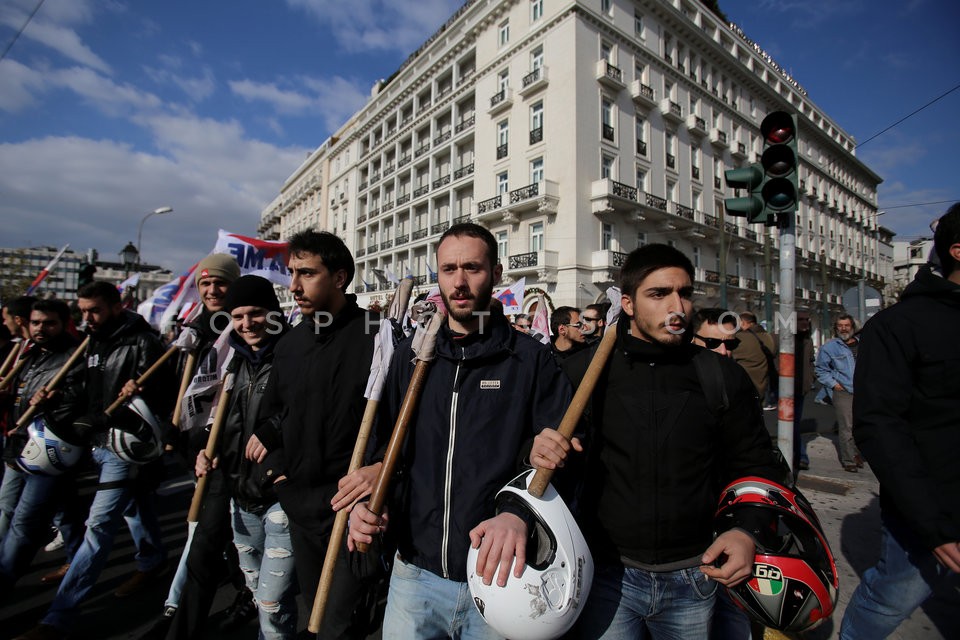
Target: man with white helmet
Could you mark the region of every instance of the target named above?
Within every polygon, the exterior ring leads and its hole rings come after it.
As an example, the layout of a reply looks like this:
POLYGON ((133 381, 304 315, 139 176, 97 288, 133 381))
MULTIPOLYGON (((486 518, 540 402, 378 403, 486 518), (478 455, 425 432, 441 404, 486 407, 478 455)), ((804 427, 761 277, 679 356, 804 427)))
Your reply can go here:
MULTIPOLYGON (((53 431, 43 436, 43 447, 34 442, 31 450, 38 454, 34 461, 24 462, 25 447, 30 447, 32 439, 38 437, 35 430, 24 425, 9 436, 5 444, 4 457, 8 474, 18 469, 24 478, 24 487, 8 530, 0 545, 0 595, 6 595, 27 569, 39 548, 44 544, 51 520, 60 507, 68 508, 60 527, 66 542, 67 562, 69 563, 82 535, 81 518, 72 508, 77 502, 64 499, 73 486, 75 478, 58 464, 50 464, 45 445, 58 437, 70 439, 71 423, 84 411, 83 368, 80 362, 70 369, 56 391, 48 395, 44 389, 68 361, 79 342, 65 330, 69 320, 69 307, 61 300, 41 300, 33 303, 28 325, 32 346, 23 357, 25 363, 14 381, 10 424, 15 424, 31 405, 39 405, 38 417, 33 422, 41 424, 40 431, 53 431)), ((75 454, 81 454, 82 448, 74 441, 75 454)), ((66 442, 58 450, 72 446, 66 442)))

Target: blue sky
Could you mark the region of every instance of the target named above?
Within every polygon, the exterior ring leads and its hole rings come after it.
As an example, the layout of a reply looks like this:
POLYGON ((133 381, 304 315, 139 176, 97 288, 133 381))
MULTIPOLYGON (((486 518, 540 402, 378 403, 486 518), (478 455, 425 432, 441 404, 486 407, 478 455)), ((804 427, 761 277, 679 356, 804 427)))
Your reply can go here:
MULTIPOLYGON (((260 212, 303 159, 364 102, 375 79, 386 77, 459 6, 458 0, 232 0, 228 2, 173 0, 46 0, 0 64, 0 216, 3 246, 71 244, 78 251, 95 246, 104 257, 116 254, 135 234, 144 214, 160 206, 173 206, 174 214, 153 217, 144 225, 143 260, 180 270, 213 247, 217 228, 253 235, 260 212)), ((812 1, 726 0, 720 7, 804 86, 813 101, 861 142, 959 83, 960 41, 954 36, 960 9, 954 0, 918 0, 896 3, 855 0, 812 1)), ((950 120, 960 116, 960 89, 858 150, 858 156, 885 180, 880 192, 881 223, 908 238, 921 236, 945 204, 904 207, 898 205, 960 199, 954 174, 960 131, 950 120)), ((38 0, 5 0, 0 6, 0 47, 8 46, 38 0)))

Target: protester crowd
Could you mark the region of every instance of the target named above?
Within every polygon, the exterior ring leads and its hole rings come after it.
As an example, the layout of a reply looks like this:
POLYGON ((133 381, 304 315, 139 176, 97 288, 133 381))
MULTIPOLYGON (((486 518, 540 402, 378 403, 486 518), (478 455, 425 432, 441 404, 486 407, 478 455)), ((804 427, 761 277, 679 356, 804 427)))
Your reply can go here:
POLYGON ((244 274, 232 256, 215 252, 199 263, 193 277, 201 306, 169 342, 123 303, 115 286, 99 281, 81 287, 75 311, 60 301, 23 297, 3 303, 1 402, 5 465, 0 493, 0 595, 11 600, 38 551, 56 535, 66 562, 42 580, 58 590, 46 614, 21 640, 67 638, 124 525, 134 540, 137 569, 114 593, 125 599, 162 580, 171 584, 147 638, 204 638, 215 591, 228 580, 237 592, 223 624, 239 626, 257 618, 261 638, 297 638, 299 604, 320 605, 310 627, 323 638, 364 638, 370 633, 370 604, 386 593, 383 638, 749 638, 764 626, 803 632, 830 616, 837 600, 837 570, 816 516, 794 483, 808 462, 799 429, 803 396, 819 384, 818 400, 834 405, 839 430, 838 465, 851 474, 868 465, 880 481, 883 539, 880 562, 863 577, 839 627, 844 640, 887 637, 947 574, 960 572, 960 471, 953 458, 960 444, 960 262, 960 205, 953 205, 935 227, 936 264, 924 267, 898 303, 859 327, 849 315, 836 318, 834 338, 814 352, 808 316, 798 314, 792 370, 795 446, 788 462, 771 441, 762 418, 780 391, 776 340, 751 313, 693 306, 693 267, 688 257, 669 245, 648 245, 631 252, 622 266, 619 293, 604 303, 554 309, 548 346, 531 334, 532 314, 505 315, 492 294, 502 277, 495 240, 485 228, 467 222, 447 229, 437 246, 437 292, 407 309, 404 293, 379 309, 361 309, 348 289, 355 275, 353 257, 335 234, 304 230, 289 241, 290 289, 302 319, 290 327, 270 281, 244 274), (179 559, 169 558, 157 520, 156 490, 164 472, 165 456, 178 456, 197 478, 185 548, 179 559), (99 475, 96 492, 87 512, 78 509, 76 474, 91 468, 99 475), (549 502, 533 490, 540 477, 552 477, 549 502))

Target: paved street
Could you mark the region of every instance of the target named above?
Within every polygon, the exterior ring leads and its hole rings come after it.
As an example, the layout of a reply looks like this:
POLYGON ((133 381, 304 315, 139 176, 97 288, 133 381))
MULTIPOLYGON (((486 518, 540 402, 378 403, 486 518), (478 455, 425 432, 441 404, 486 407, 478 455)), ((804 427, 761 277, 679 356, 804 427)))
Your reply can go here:
MULTIPOLYGON (((841 582, 838 610, 833 620, 806 636, 814 640, 836 639, 844 608, 862 573, 876 562, 879 544, 878 483, 869 469, 856 474, 844 472, 837 461, 832 408, 814 405, 810 393, 805 409, 804 429, 810 441, 811 470, 801 473, 800 486, 817 511, 836 556, 841 582)), ((112 593, 134 568, 132 544, 128 532, 123 528, 108 566, 85 606, 73 636, 79 640, 113 640, 137 638, 150 627, 160 612, 171 572, 159 583, 131 597, 119 600, 112 593)), ((0 608, 0 639, 14 637, 37 622, 50 602, 55 589, 40 584, 39 577, 57 567, 63 560, 62 553, 40 552, 31 572, 20 581, 16 595, 0 608)), ((893 637, 898 640, 950 640, 960 637, 960 579, 955 579, 904 623, 893 637)), ((177 558, 185 540, 185 514, 192 486, 180 468, 164 483, 160 500, 163 528, 171 553, 171 564, 177 558)), ((233 596, 232 588, 224 587, 219 590, 212 612, 207 638, 253 639, 257 636, 257 624, 251 623, 238 632, 220 634, 215 630, 233 596)), ((775 411, 765 415, 772 433, 776 430, 775 411)), ((301 627, 305 627, 307 611, 301 606, 301 627)))

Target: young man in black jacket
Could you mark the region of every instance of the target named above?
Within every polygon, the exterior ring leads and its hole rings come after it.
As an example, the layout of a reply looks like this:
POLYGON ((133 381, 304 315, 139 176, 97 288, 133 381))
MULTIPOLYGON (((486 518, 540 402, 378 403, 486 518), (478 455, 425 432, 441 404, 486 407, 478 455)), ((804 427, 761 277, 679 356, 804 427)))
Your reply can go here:
MULTIPOLYGON (((559 423, 570 399, 570 387, 548 349, 527 335, 512 329, 499 307, 490 307, 491 294, 501 275, 495 240, 488 230, 471 223, 454 225, 442 235, 437 251, 439 289, 449 315, 436 340, 436 359, 432 362, 409 429, 401 463, 402 470, 388 516, 378 520, 361 502, 351 512, 349 544, 369 542, 387 518, 398 542, 383 628, 384 639, 457 637, 462 638, 498 638, 476 610, 467 586, 467 556, 470 546, 479 547, 478 564, 486 582, 505 585, 509 575, 518 576, 523 572, 528 525, 521 511, 505 506, 498 515, 493 501, 498 491, 520 471, 522 458, 538 428, 559 423)), ((373 458, 381 460, 414 369, 411 337, 396 348, 385 385, 373 448, 378 451, 373 458)))
MULTIPOLYGON (((889 636, 949 573, 960 573, 960 467, 956 460, 960 445, 960 340, 956 337, 960 321, 960 203, 955 204, 939 219, 934 236, 935 251, 941 263, 942 277, 925 265, 906 289, 898 303, 872 317, 863 329, 854 379, 854 438, 880 482, 882 540, 880 561, 864 575, 845 612, 840 633, 842 640, 877 639, 889 636)), ((954 616, 953 635, 944 629, 945 636, 954 637, 960 629, 954 616)))
MULTIPOLYGON (((757 391, 744 370, 734 360, 708 352, 689 342, 694 270, 688 258, 671 246, 655 244, 634 250, 626 260, 621 273, 622 314, 613 329, 617 332, 616 346, 593 395, 579 519, 597 564, 592 589, 578 624, 582 637, 589 638, 693 638, 708 638, 717 584, 733 586, 750 576, 755 552, 753 532, 761 523, 746 522, 714 539, 714 516, 722 489, 733 479, 754 475, 782 482, 789 471, 775 453, 763 423, 757 391), (728 400, 725 410, 712 405, 693 358, 713 358, 721 370, 728 400)), ((558 440, 554 431, 546 430, 537 439, 530 457, 533 464, 551 469, 565 459, 571 446, 558 440)), ((567 360, 564 369, 576 383, 582 378, 595 348, 567 360)), ((581 449, 579 439, 571 447, 581 449)))
MULTIPOLYGON (((152 495, 141 492, 136 480, 144 467, 119 456, 110 436, 128 428, 120 417, 131 413, 126 409, 118 410, 117 415, 107 416, 104 410, 124 393, 124 386, 146 372, 165 352, 157 334, 142 317, 123 308, 118 291, 112 283, 94 282, 81 288, 78 294, 78 305, 92 339, 86 351, 86 376, 87 415, 80 423, 93 443, 93 457, 100 470, 98 488, 89 512, 86 534, 42 623, 20 638, 24 640, 42 640, 66 637, 77 618, 79 605, 94 585, 109 556, 115 534, 123 519, 127 520, 137 548, 137 574, 143 579, 155 578, 162 570, 166 557, 152 495)), ((168 415, 176 393, 172 368, 162 367, 143 389, 142 398, 155 415, 168 415)))
POLYGON ((239 554, 239 563, 259 611, 261 635, 270 638, 295 638, 297 629, 296 576, 288 520, 277 498, 272 484, 283 475, 265 460, 261 463, 245 456, 246 447, 258 423, 261 403, 273 363, 274 346, 288 328, 272 285, 267 279, 248 274, 233 282, 227 292, 223 310, 231 315, 233 330, 228 339, 234 352, 227 370, 234 375, 230 401, 216 456, 212 462, 203 450, 197 454, 196 469, 198 478, 212 472, 212 477, 221 476, 231 499, 231 519, 234 543, 239 554))
MULTIPOLYGON (((275 349, 274 362, 263 402, 264 419, 245 449, 248 456, 259 461, 268 453, 279 452, 285 477, 274 486, 289 521, 301 595, 308 604, 314 600, 335 515, 330 502, 338 491, 338 480, 347 473, 366 402, 364 395, 380 316, 359 309, 354 295, 345 292, 354 275, 354 261, 343 241, 331 233, 310 231, 299 232, 290 239, 289 250, 290 289, 304 319, 281 339, 275 349)), ((351 615, 363 592, 346 559, 346 547, 342 547, 344 555, 338 563, 320 636, 326 638, 365 636, 365 630, 351 627, 351 615)))

